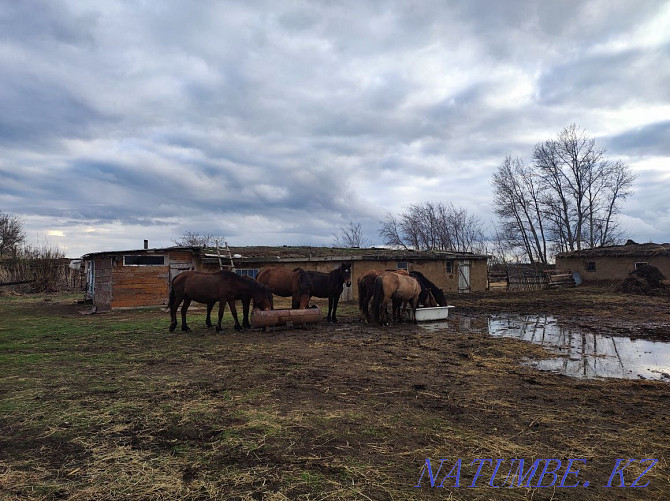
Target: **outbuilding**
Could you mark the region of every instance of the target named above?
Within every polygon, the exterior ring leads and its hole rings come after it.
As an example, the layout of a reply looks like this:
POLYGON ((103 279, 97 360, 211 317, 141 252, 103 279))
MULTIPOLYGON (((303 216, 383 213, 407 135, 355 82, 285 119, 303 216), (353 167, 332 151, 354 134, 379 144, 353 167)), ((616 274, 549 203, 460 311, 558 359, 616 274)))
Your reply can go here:
POLYGON ((619 281, 624 279, 633 271, 643 264, 647 264, 658 268, 664 276, 670 278, 670 244, 666 243, 662 244, 650 243, 639 244, 630 240, 625 245, 608 246, 556 254, 556 268, 563 270, 568 270, 579 273, 584 281, 619 281))
POLYGON ((357 300, 356 279, 369 269, 392 270, 420 271, 447 294, 454 294, 485 291, 487 286, 487 256, 473 253, 461 252, 428 252, 379 248, 340 248, 283 246, 277 247, 239 247, 206 250, 200 247, 174 247, 150 249, 145 245, 144 249, 125 251, 113 251, 93 253, 83 256, 87 279, 87 296, 99 310, 108 310, 112 308, 163 305, 167 305, 170 283, 175 276, 185 270, 216 271, 222 268, 233 269, 237 273, 255 278, 261 268, 268 266, 277 266, 329 272, 344 262, 352 263, 352 287, 344 289, 341 300, 357 300))

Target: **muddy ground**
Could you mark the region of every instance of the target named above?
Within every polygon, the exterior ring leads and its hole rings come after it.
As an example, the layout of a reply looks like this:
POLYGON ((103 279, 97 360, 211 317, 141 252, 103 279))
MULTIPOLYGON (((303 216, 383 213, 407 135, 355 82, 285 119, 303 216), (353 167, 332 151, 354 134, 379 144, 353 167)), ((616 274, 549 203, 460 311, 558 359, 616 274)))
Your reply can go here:
MULTIPOLYGON (((339 323, 236 333, 229 327, 219 336, 204 328, 202 311, 193 313, 192 334, 167 333, 167 314, 158 310, 128 310, 84 317, 77 312, 83 307, 55 298, 40 304, 46 322, 14 340, 9 327, 0 327, 5 347, 0 393, 6 404, 0 409, 0 498, 135 499, 670 499, 670 382, 625 380, 581 380, 536 370, 521 363, 526 359, 549 356, 542 348, 519 341, 448 328, 434 332, 409 324, 384 327, 360 324, 355 305, 342 305, 339 323), (508 477, 512 459, 525 459, 526 468, 539 458, 561 460, 556 483, 548 473, 539 485, 539 469, 527 487, 508 477), (619 475, 614 467, 620 459, 636 459, 619 475), (53 324, 75 325, 79 334, 68 337, 67 328, 53 329, 53 324), (473 488, 477 459, 487 459, 473 488), (436 478, 432 487, 425 465, 429 458, 436 478), (496 459, 501 459, 500 473, 491 480, 496 459), (649 472, 633 488, 636 478, 651 464, 649 472), (562 479, 572 458, 572 472, 562 479)), ((546 313, 596 332, 670 340, 670 305, 668 298, 627 297, 600 287, 526 293, 496 293, 452 297, 451 325, 456 326, 459 316, 495 312, 546 313)), ((36 305, 0 302, 0 313, 24 320, 36 305)))

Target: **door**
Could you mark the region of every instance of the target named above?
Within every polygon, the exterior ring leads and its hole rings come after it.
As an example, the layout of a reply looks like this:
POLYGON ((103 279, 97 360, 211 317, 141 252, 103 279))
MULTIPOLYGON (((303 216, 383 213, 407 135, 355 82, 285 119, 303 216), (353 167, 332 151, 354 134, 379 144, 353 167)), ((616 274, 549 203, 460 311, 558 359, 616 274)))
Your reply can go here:
POLYGON ((86 299, 90 300, 94 300, 95 290, 95 261, 92 259, 86 261, 86 299))
POLYGON ((459 293, 471 293, 470 274, 470 260, 460 260, 458 268, 459 282, 459 293))

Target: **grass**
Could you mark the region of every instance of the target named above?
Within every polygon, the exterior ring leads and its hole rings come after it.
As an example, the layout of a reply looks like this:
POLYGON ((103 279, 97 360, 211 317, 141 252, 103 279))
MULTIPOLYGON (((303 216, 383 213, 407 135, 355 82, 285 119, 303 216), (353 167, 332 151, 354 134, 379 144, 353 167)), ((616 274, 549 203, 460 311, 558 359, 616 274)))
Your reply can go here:
MULTIPOLYGON (((518 363, 524 356, 545 356, 540 348, 512 340, 497 340, 479 335, 431 333, 412 326, 359 326, 355 304, 341 304, 340 324, 271 331, 234 333, 229 313, 221 335, 204 329, 204 310, 188 315, 193 334, 168 333, 169 316, 159 309, 121 310, 103 314, 81 315, 74 296, 0 297, 0 481, 0 499, 438 499, 571 499, 574 489, 511 489, 415 488, 425 458, 588 458, 592 478, 603 484, 616 457, 660 458, 659 465, 649 473, 650 488, 616 490, 619 499, 663 499, 668 497, 668 384, 631 381, 582 382, 539 373, 518 363)), ((597 499, 613 491, 587 488, 579 492, 584 499, 597 499)), ((631 474, 641 470, 633 464, 626 472, 631 474)), ((464 462, 464 476, 474 474, 464 462)))

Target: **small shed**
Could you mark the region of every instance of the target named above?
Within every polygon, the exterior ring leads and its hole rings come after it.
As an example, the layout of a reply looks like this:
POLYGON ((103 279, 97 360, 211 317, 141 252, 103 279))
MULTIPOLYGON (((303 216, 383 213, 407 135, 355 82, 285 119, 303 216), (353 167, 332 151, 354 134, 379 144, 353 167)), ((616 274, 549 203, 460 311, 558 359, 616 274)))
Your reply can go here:
POLYGON ((198 247, 178 247, 99 252, 82 256, 86 275, 86 296, 100 312, 114 308, 165 305, 168 300, 169 288, 172 278, 183 271, 198 269, 202 249, 198 247))
POLYGON ((666 277, 670 277, 670 244, 666 243, 662 244, 650 243, 639 244, 630 240, 625 245, 607 246, 556 254, 556 268, 563 270, 570 270, 574 272, 579 272, 585 282, 592 281, 619 281, 624 279, 641 264, 647 264, 658 268, 666 277))

